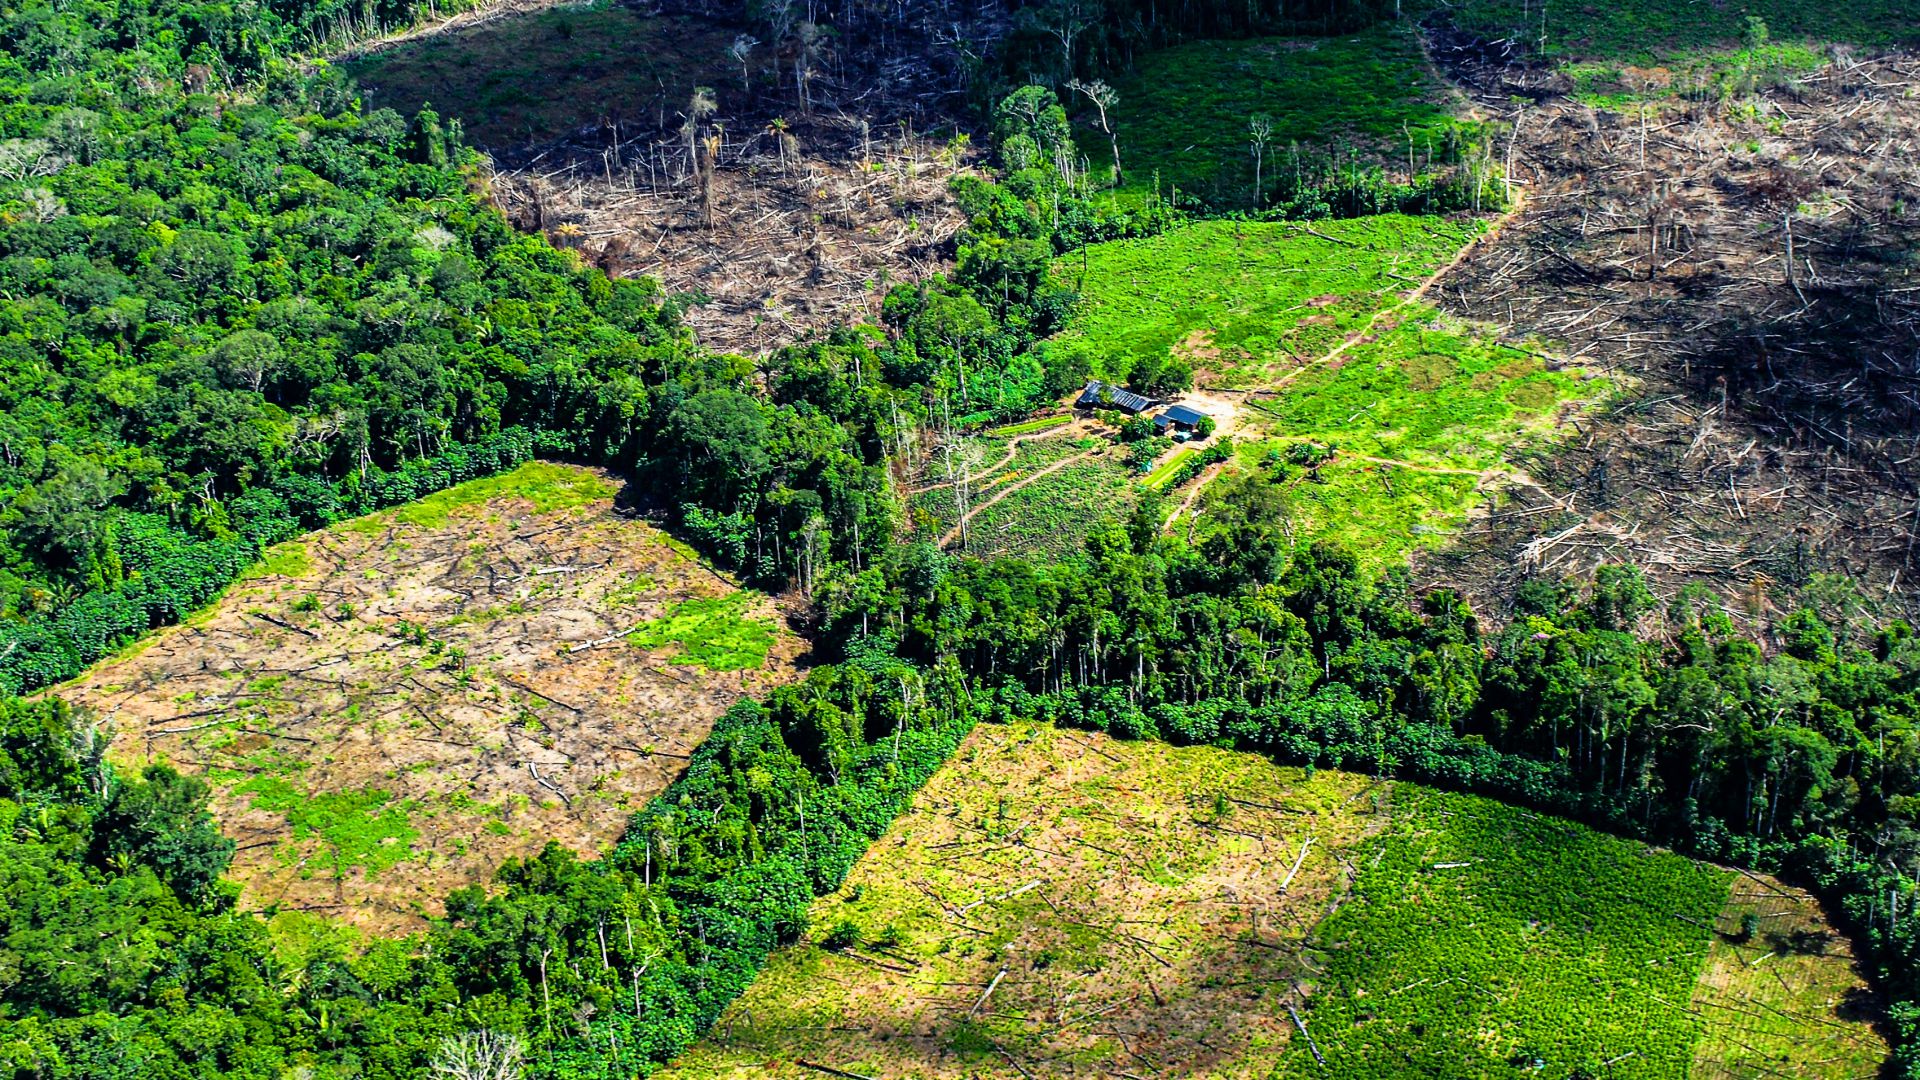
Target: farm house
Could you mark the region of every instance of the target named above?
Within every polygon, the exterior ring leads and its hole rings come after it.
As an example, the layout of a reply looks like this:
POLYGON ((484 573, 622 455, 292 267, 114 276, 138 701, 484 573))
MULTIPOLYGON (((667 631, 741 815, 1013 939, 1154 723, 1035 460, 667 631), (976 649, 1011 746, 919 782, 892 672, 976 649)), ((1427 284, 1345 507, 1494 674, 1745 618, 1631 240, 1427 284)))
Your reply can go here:
POLYGON ((1206 414, 1186 405, 1173 405, 1153 419, 1154 424, 1159 433, 1179 437, 1191 437, 1207 418, 1206 414))

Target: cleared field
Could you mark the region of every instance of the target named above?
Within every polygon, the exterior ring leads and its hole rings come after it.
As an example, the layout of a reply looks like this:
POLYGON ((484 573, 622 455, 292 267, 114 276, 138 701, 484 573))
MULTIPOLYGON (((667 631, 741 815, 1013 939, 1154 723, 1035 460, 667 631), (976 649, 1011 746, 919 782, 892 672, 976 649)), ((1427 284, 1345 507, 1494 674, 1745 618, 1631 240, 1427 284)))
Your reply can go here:
POLYGON ((1687 60, 1704 50, 1722 51, 1741 44, 1750 31, 1749 17, 1763 21, 1773 39, 1801 42, 1840 43, 1874 46, 1909 44, 1920 39, 1920 25, 1913 0, 1743 0, 1739 4, 1699 3, 1688 0, 1620 0, 1607 4, 1548 5, 1534 0, 1460 0, 1443 5, 1449 19, 1462 30, 1490 39, 1510 38, 1536 49, 1544 42, 1547 56, 1618 60, 1646 64, 1687 60))
POLYGON ((701 342, 715 349, 759 354, 811 333, 877 317, 887 282, 918 279, 951 260, 949 240, 964 224, 947 184, 972 156, 963 143, 950 141, 909 75, 932 69, 877 48, 829 49, 823 60, 835 74, 810 83, 810 107, 801 103, 786 52, 755 41, 746 21, 647 4, 567 4, 432 33, 344 61, 369 103, 409 115, 429 104, 493 159, 486 178, 491 198, 521 230, 541 233, 613 275, 652 277, 667 291, 704 296, 685 316, 701 342), (705 181, 696 184, 693 151, 700 138, 716 139, 705 181), (752 45, 737 59, 731 52, 737 40, 752 45))
MULTIPOLYGON (((1198 41, 1143 54, 1132 72, 1114 84, 1120 98, 1111 118, 1120 142, 1127 192, 1151 192, 1157 179, 1163 195, 1175 187, 1226 208, 1251 205, 1255 174, 1249 123, 1257 114, 1271 121, 1263 172, 1269 180, 1296 167, 1295 150, 1311 159, 1345 147, 1374 158, 1405 163, 1410 145, 1419 167, 1444 149, 1449 132, 1462 126, 1452 115, 1449 92, 1428 67, 1416 36, 1404 28, 1385 24, 1351 35, 1326 38, 1268 38, 1198 41)), ((1081 149, 1096 166, 1108 160, 1107 136, 1085 125, 1076 132, 1081 149)))
POLYGON ((1734 878, 1729 898, 1716 921, 1707 962, 1689 1006, 1705 1025, 1705 1035, 1696 1048, 1691 1076, 1696 1080, 1724 1080, 1760 1076, 1836 1080, 1868 1080, 1881 1075, 1890 1047, 1871 1021, 1881 1006, 1857 973, 1850 942, 1831 928, 1818 902, 1807 893, 1766 876, 1746 874, 1734 878))
POLYGON ((1409 296, 1479 233, 1476 222, 1388 215, 1309 225, 1220 221, 1202 223, 1149 239, 1096 246, 1082 265, 1069 259, 1059 270, 1076 276, 1087 300, 1055 347, 1084 349, 1102 365, 1096 374, 1120 382, 1141 364, 1180 363, 1193 367, 1195 383, 1238 400, 1239 469, 1268 476, 1286 500, 1298 540, 1337 539, 1381 566, 1442 542, 1502 485, 1527 481, 1510 463, 1515 451, 1551 439, 1570 405, 1605 391, 1581 371, 1550 364, 1539 351, 1505 345, 1409 296), (1323 459, 1303 469, 1296 459, 1306 449, 1323 459))
MULTIPOLYGON (((1309 773, 1231 751, 1125 742, 1044 727, 983 725, 852 873, 840 892, 817 901, 807 942, 779 953, 708 1038, 664 1074, 681 1080, 850 1074, 869 1077, 1294 1076, 1676 1077, 1701 1072, 1707 1049, 1741 1037, 1719 1014, 1763 1013, 1780 998, 1769 987, 1724 986, 1719 1008, 1685 1005, 1719 970, 1721 948, 1709 926, 1727 910, 1732 873, 1499 803, 1339 772, 1309 773)), ((1864 1061, 1876 1045, 1869 1028, 1809 996, 1786 1028, 1803 1041, 1843 1029, 1864 1061)), ((1843 1001, 1862 985, 1839 949, 1795 953, 1823 994, 1843 1001)))
POLYGON ((281 545, 215 606, 56 690, 63 698, 98 709, 114 736, 113 754, 126 763, 166 760, 211 782, 215 816, 240 846, 232 869, 247 906, 319 911, 377 932, 412 928, 453 888, 487 881, 501 860, 535 853, 551 839, 588 854, 617 839, 630 813, 665 786, 722 711, 739 698, 789 678, 803 643, 782 629, 767 597, 738 590, 661 532, 614 510, 614 480, 588 469, 538 463, 281 545))
POLYGON ((951 446, 937 445, 925 459, 907 493, 915 527, 938 537, 943 545, 984 555, 1065 555, 1079 550, 1090 530, 1114 514, 1124 515, 1138 494, 1122 448, 1094 432, 1099 426, 1067 417, 1064 422, 1050 421, 1008 437, 956 435, 951 446))
POLYGON ((733 34, 715 23, 684 16, 651 16, 629 6, 548 10, 452 31, 397 46, 345 62, 374 107, 389 107, 408 115, 426 106, 459 119, 473 144, 498 150, 551 142, 602 122, 653 123, 656 114, 683 108, 696 85, 722 82, 727 72, 722 66, 733 34))

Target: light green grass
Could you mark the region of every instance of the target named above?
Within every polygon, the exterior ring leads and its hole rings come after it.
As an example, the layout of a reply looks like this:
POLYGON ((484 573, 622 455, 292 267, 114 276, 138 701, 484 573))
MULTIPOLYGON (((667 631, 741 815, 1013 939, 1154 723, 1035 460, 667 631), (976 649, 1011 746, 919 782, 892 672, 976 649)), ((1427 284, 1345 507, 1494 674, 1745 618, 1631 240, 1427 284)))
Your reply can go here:
POLYGON ((991 429, 984 434, 991 437, 1005 438, 1035 433, 1070 423, 1073 419, 1072 414, 1062 414, 1056 416, 1044 417, 991 429))
MULTIPOLYGON (((1423 161, 1430 144, 1437 157, 1449 131, 1464 124, 1450 115, 1446 90, 1432 73, 1412 32, 1387 23, 1353 35, 1328 38, 1272 38, 1197 41, 1140 55, 1133 72, 1114 81, 1120 100, 1112 115, 1129 192, 1151 191, 1157 171, 1162 195, 1176 187, 1222 207, 1250 205, 1255 171, 1248 126, 1254 114, 1266 114, 1273 122, 1264 175, 1274 177, 1292 166, 1290 144, 1299 143, 1310 158, 1344 143, 1370 157, 1403 162, 1409 137, 1423 161)), ((1076 141, 1096 169, 1111 159, 1107 136, 1089 125, 1092 117, 1084 112, 1076 141)))
POLYGON ((396 801, 389 792, 372 789, 359 791, 307 793, 279 776, 261 775, 233 788, 236 795, 249 796, 254 809, 283 814, 297 844, 318 840, 322 846, 316 863, 340 877, 350 868, 362 868, 370 879, 418 855, 412 846, 419 835, 409 816, 418 808, 409 801, 396 801))
POLYGON ((1375 567, 1397 563, 1415 548, 1442 544, 1506 475, 1511 450, 1549 438, 1563 406, 1600 393, 1580 372, 1549 370, 1540 355, 1500 344, 1405 297, 1477 233, 1475 222, 1392 216, 1302 225, 1207 221, 1149 239, 1100 245, 1057 268, 1079 281, 1085 300, 1069 328, 1051 347, 1086 349, 1099 375, 1119 382, 1137 365, 1171 357, 1193 365, 1202 385, 1251 389, 1237 438, 1240 469, 1261 472, 1277 484, 1295 519, 1295 541, 1339 540, 1375 567), (1335 448, 1334 460, 1311 474, 1285 467, 1289 446, 1297 442, 1335 448))
POLYGON ((1373 1080, 1435 1076, 1669 1078, 1686 1076, 1703 1022, 1685 1007, 1707 956, 1713 922, 1728 897, 1730 873, 1547 816, 1470 796, 1436 793, 1402 785, 1396 791, 1392 828, 1351 857, 1361 871, 1353 895, 1316 930, 1310 955, 1317 989, 1307 1021, 1329 1065, 1319 1069, 1303 1040, 1290 1043, 1282 1076, 1325 1076, 1373 1080))
POLYGON ((1189 446, 1181 448, 1141 480, 1144 487, 1151 489, 1160 489, 1174 476, 1190 457, 1197 453, 1197 448, 1189 446))
POLYGON ((341 526, 351 531, 367 533, 382 531, 394 522, 430 529, 443 528, 456 513, 468 511, 492 500, 511 497, 529 501, 535 514, 547 514, 579 507, 615 495, 618 486, 606 478, 582 467, 532 460, 507 473, 463 483, 401 506, 351 521, 341 526))
POLYGON ((1083 300, 1059 346, 1086 348, 1098 377, 1123 383, 1139 361, 1150 356, 1181 356, 1210 376, 1202 381, 1225 386, 1261 386, 1328 350, 1443 264, 1480 231, 1478 222, 1384 214, 1377 217, 1306 224, 1204 221, 1151 238, 1095 245, 1081 258, 1062 259, 1055 272, 1079 288, 1083 300))
POLYGON ((769 621, 745 615, 755 596, 742 591, 719 597, 690 599, 677 604, 671 612, 636 629, 627 639, 637 648, 650 650, 678 644, 680 660, 718 673, 762 668, 777 637, 769 621))
POLYGON ((311 570, 310 552, 304 542, 294 540, 275 545, 267 549, 260 560, 241 575, 241 581, 266 576, 274 576, 297 579, 306 576, 311 570))

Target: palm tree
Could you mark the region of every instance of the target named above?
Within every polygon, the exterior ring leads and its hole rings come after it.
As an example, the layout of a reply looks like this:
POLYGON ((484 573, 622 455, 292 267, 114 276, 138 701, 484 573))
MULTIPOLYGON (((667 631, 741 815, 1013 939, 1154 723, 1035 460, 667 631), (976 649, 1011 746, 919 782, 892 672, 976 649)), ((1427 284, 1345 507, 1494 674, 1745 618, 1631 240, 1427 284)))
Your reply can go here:
POLYGON ((712 87, 696 86, 692 94, 686 112, 686 121, 680 130, 687 140, 690 167, 697 169, 698 145, 702 122, 717 112, 717 101, 712 87))

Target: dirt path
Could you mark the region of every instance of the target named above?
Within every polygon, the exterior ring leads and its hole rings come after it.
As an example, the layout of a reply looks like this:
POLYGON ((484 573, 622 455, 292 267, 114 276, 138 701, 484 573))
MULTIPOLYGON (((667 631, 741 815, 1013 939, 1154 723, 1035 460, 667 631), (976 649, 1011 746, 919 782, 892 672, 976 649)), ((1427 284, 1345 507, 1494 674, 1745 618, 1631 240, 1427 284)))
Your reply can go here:
POLYGON ((1491 242, 1525 207, 1524 193, 1516 192, 1508 210, 1495 219, 1486 231, 1458 249, 1450 259, 1402 297, 1398 303, 1375 312, 1364 326, 1321 356, 1288 373, 1268 387, 1252 389, 1245 392, 1248 396, 1276 392, 1304 373, 1336 360, 1352 347, 1366 341, 1383 318, 1397 313, 1422 301, 1433 286, 1460 266, 1483 245, 1491 242))
MULTIPOLYGON (((1484 244, 1490 243, 1524 209, 1524 193, 1516 193, 1508 210, 1493 221, 1485 232, 1459 248, 1445 264, 1436 269, 1397 303, 1374 313, 1365 326, 1335 347, 1268 386, 1241 391, 1219 391, 1190 395, 1205 400, 1195 405, 1215 415, 1220 424, 1218 434, 1223 436, 1237 430, 1244 415, 1245 401, 1255 395, 1275 393, 1303 373, 1336 360, 1355 345, 1365 341, 1382 319, 1421 301, 1435 285, 1471 257, 1484 244)), ((1355 458, 1422 471, 1480 476, 1483 481, 1503 473, 1537 488, 1531 478, 1499 467, 1486 470, 1448 469, 1351 454, 1355 458)), ((1200 492, 1224 470, 1224 463, 1209 468, 1190 481, 1179 509, 1168 520, 1166 528, 1170 529, 1194 506, 1200 492)))
POLYGON ((1180 505, 1167 520, 1164 530, 1169 531, 1185 516, 1192 510, 1201 492, 1224 470, 1226 463, 1222 462, 1211 466, 1201 472, 1187 487, 1186 493, 1180 505))
POLYGON ((1088 450, 1061 460, 1034 472, 1022 479, 1004 487, 986 501, 976 505, 942 536, 939 542, 941 547, 946 547, 959 537, 966 526, 977 515, 1017 491, 1048 475, 1091 456, 1095 451, 1088 450))
MULTIPOLYGON (((1068 433, 1086 434, 1089 425, 1084 421, 1077 421, 1043 431, 1013 437, 1010 441, 1006 452, 1000 460, 980 471, 974 483, 989 483, 993 476, 1009 465, 1017 455, 1020 446, 1029 441, 1035 441, 1068 433)), ((950 480, 905 490, 903 494, 910 496, 947 488, 954 486, 955 482, 950 480)))

